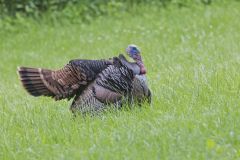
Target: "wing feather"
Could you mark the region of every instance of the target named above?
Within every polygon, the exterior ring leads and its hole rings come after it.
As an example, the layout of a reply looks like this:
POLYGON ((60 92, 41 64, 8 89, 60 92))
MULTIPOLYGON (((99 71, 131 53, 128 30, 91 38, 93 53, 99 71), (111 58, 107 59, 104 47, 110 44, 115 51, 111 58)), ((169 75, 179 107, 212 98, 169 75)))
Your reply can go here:
POLYGON ((109 65, 112 64, 110 60, 72 60, 64 67, 58 70, 52 70, 40 68, 22 67, 18 67, 18 71, 20 78, 20 80, 28 93, 34 96, 49 96, 55 99, 55 100, 59 100, 67 98, 69 99, 76 95, 76 93, 82 92, 85 87, 95 79, 97 75, 109 65))

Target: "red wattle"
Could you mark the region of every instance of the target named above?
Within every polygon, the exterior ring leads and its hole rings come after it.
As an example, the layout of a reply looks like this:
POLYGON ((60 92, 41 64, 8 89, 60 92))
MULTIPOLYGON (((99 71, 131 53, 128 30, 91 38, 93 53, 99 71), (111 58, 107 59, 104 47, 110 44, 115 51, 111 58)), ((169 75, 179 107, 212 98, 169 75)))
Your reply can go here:
POLYGON ((140 70, 140 74, 146 74, 146 70, 144 66, 141 66, 140 70))

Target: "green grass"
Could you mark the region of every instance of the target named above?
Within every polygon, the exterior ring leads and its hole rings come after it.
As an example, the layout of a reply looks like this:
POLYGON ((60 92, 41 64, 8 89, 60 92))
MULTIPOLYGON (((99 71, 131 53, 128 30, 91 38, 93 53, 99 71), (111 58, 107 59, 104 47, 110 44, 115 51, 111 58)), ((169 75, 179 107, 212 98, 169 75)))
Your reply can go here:
POLYGON ((1 58, 0 69, 0 159, 116 159, 236 159, 240 159, 240 69, 240 2, 229 1, 229 3, 215 3, 209 6, 194 5, 188 8, 169 7, 165 9, 146 6, 140 8, 132 13, 127 13, 117 16, 106 16, 98 18, 88 25, 71 24, 63 24, 54 26, 36 22, 31 22, 25 27, 19 27, 13 32, 0 32, 0 54, 1 58), (134 43, 140 46, 148 72, 148 80, 153 93, 153 102, 151 106, 107 113, 97 117, 79 117, 73 121, 69 108, 70 102, 66 101, 55 102, 49 98, 36 98, 29 96, 21 86, 16 73, 16 67, 22 65, 27 66, 51 68, 59 68, 65 65, 72 58, 84 58, 95 59, 112 57, 123 51, 129 43, 134 43))

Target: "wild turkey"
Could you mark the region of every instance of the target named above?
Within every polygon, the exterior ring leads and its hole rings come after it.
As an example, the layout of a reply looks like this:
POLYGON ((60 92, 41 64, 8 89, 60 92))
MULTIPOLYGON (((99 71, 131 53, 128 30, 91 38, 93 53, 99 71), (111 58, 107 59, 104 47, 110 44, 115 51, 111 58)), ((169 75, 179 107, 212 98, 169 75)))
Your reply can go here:
POLYGON ((147 86, 145 78, 146 70, 142 61, 139 49, 134 45, 129 45, 126 50, 130 57, 134 59, 136 63, 131 63, 126 60, 124 56, 120 56, 120 58, 115 58, 107 60, 71 60, 64 68, 55 71, 46 69, 37 68, 19 67, 18 72, 22 83, 27 92, 34 96, 48 96, 52 97, 56 100, 60 100, 66 98, 70 99, 75 96, 71 109, 74 112, 79 109, 84 110, 99 110, 109 104, 115 104, 113 105, 121 104, 125 98, 131 100, 135 98, 139 104, 146 98, 150 103, 151 99, 151 93, 147 86))
MULTIPOLYGON (((56 100, 66 99, 64 98, 70 99, 76 95, 81 94, 84 89, 95 79, 97 75, 109 66, 113 64, 113 60, 84 60, 78 59, 76 60, 71 60, 66 66, 61 69, 55 71, 47 69, 38 68, 20 67, 18 69, 19 76, 24 88, 26 89, 28 93, 34 96, 48 96, 53 98, 56 100)), ((141 58, 140 51, 135 45, 129 45, 126 50, 130 57, 134 59, 136 63, 140 66, 140 70, 141 74, 145 74, 146 72, 141 58)))
POLYGON ((116 106, 120 106, 124 101, 128 102, 132 102, 134 98, 138 103, 142 103, 146 98, 149 103, 151 102, 151 93, 146 83, 146 79, 145 75, 139 75, 141 72, 141 67, 137 64, 128 62, 123 55, 120 55, 119 58, 114 58, 114 63, 101 72, 97 77, 95 81, 88 86, 79 96, 76 96, 70 108, 74 114, 79 111, 82 113, 97 113, 100 111, 105 109, 107 105, 112 104, 116 106))

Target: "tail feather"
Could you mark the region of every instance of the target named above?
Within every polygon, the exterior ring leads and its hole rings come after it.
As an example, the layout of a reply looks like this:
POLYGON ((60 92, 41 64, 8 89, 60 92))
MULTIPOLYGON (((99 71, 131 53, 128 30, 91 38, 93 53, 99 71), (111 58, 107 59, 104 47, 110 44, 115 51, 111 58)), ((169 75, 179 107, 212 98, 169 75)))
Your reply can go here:
POLYGON ((41 95, 49 96, 53 96, 52 92, 48 89, 44 83, 43 79, 41 79, 45 76, 51 76, 51 72, 52 71, 43 69, 37 68, 19 67, 18 68, 18 73, 23 86, 29 94, 33 95, 34 96, 43 96, 41 95), (42 76, 43 72, 48 75, 46 75, 42 76))

